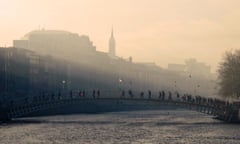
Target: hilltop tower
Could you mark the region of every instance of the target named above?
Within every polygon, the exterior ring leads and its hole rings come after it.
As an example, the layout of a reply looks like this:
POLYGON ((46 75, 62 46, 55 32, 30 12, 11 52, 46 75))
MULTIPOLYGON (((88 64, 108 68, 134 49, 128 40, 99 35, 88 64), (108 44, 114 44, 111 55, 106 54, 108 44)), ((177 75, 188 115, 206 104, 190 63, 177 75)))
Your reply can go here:
POLYGON ((109 56, 111 57, 115 57, 116 56, 115 53, 115 40, 114 36, 113 27, 112 29, 111 36, 109 40, 109 56))

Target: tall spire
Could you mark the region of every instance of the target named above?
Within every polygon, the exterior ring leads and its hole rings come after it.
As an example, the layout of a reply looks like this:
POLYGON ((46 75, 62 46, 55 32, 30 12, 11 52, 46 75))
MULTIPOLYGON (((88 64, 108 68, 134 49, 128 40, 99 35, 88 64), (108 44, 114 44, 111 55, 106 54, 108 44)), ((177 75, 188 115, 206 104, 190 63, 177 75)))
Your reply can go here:
POLYGON ((112 26, 111 36, 109 42, 109 53, 110 57, 115 57, 115 41, 113 28, 112 26))
POLYGON ((113 27, 112 25, 111 37, 115 38, 114 37, 114 32, 113 27))

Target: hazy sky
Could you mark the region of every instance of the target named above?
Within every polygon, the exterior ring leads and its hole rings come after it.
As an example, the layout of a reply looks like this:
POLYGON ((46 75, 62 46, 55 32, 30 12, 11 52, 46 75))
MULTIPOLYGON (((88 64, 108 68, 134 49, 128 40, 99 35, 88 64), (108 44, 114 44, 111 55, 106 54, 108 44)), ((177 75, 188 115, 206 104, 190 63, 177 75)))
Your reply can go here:
POLYGON ((90 38, 99 51, 108 51, 108 42, 113 24, 117 47, 116 51, 118 56, 127 57, 132 56, 134 61, 140 61, 155 62, 162 67, 166 67, 168 63, 183 63, 185 59, 194 57, 203 62, 209 63, 212 67, 216 67, 222 56, 226 50, 240 48, 240 0, 0 0, 0 46, 12 45, 12 39, 18 39, 28 32, 42 27, 46 29, 53 29, 64 30, 76 33, 89 35, 90 38))

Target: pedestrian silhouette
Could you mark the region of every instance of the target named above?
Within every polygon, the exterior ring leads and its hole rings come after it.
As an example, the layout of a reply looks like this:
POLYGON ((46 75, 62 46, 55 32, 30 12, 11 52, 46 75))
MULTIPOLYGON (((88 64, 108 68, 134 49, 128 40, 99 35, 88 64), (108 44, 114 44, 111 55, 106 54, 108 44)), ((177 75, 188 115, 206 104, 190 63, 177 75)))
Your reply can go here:
POLYGON ((163 93, 159 92, 159 99, 161 99, 162 94, 163 93))
POLYGON ((121 94, 123 98, 125 96, 125 92, 126 91, 122 90, 122 94, 121 94))
POLYGON ((133 97, 132 91, 130 89, 128 92, 131 98, 133 97))
POLYGON ((144 92, 141 92, 140 94, 141 98, 144 98, 144 92))
POLYGON ((151 99, 151 92, 152 91, 148 90, 148 98, 151 99))
POLYGON ((93 98, 95 98, 95 93, 96 93, 94 89, 93 91, 93 95, 92 93, 93 98))
POLYGON ((101 97, 100 96, 100 90, 97 90, 97 98, 101 97))

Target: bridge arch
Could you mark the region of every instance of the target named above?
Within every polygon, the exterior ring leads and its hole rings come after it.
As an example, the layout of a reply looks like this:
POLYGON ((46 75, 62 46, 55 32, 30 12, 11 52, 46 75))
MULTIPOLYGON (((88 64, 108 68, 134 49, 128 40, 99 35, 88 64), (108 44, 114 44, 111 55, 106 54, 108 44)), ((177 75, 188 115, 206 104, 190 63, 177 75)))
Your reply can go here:
POLYGON ((124 91, 118 91, 96 90, 88 91, 73 90, 59 94, 50 94, 46 96, 42 95, 37 97, 37 102, 34 97, 28 98, 28 97, 20 99, 10 103, 10 106, 1 110, 0 116, 0 120, 4 121, 9 120, 13 118, 18 118, 23 116, 27 116, 32 113, 57 107, 61 106, 74 104, 79 103, 92 103, 96 102, 100 103, 107 102, 114 102, 118 104, 129 102, 138 103, 144 103, 148 105, 156 104, 160 106, 165 105, 188 109, 219 117, 221 120, 229 122, 239 122, 239 117, 238 112, 239 106, 233 103, 223 101, 216 99, 205 98, 200 96, 182 95, 182 96, 177 92, 173 93, 169 91, 147 92, 147 95, 143 95, 141 91, 139 92, 134 92, 130 90, 124 91))

